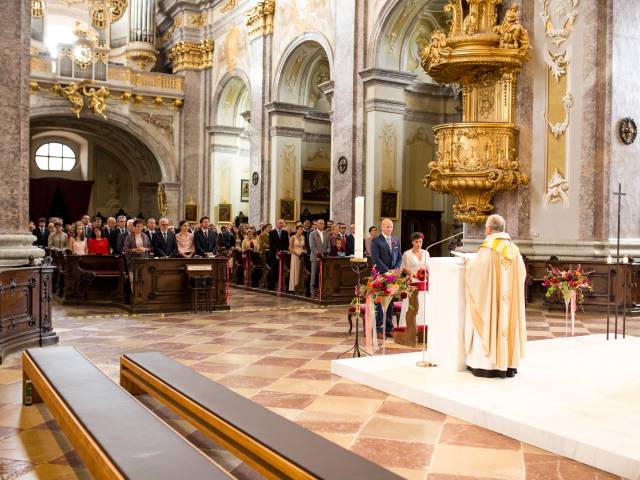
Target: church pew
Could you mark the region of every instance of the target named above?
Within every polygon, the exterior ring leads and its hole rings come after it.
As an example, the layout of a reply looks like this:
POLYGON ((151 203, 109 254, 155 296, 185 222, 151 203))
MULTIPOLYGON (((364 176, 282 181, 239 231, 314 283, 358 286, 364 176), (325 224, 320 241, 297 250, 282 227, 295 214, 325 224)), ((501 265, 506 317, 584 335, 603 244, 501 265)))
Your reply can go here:
POLYGON ((249 286, 256 287, 260 285, 260 281, 263 276, 263 271, 265 267, 262 256, 259 252, 251 250, 244 252, 248 259, 248 272, 249 286))
POLYGON ((63 294, 63 304, 75 304, 90 301, 105 303, 112 301, 124 302, 124 288, 126 277, 126 267, 124 257, 117 255, 81 255, 65 254, 63 258, 64 285, 63 294))
POLYGON ((188 479, 228 479, 233 478, 105 375, 83 355, 70 346, 47 349, 30 349, 23 353, 23 380, 34 404, 43 401, 95 479, 168 480, 183 479, 188 471, 188 479))
POLYGON ((381 480, 402 478, 381 467, 288 420, 218 384, 160 353, 144 352, 123 355, 120 360, 120 381, 122 386, 133 394, 147 393, 156 398, 220 445, 268 478, 275 479, 320 479, 381 480))

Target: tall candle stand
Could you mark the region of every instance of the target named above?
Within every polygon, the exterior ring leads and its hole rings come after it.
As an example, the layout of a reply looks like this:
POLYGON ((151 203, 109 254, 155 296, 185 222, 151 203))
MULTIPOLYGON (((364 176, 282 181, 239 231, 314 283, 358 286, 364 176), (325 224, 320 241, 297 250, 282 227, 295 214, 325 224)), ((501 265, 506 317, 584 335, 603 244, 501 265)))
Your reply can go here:
POLYGON ((355 292, 356 296, 355 309, 356 316, 355 323, 355 335, 354 346, 337 356, 337 359, 348 353, 353 351, 352 357, 361 357, 363 354, 368 356, 370 354, 361 348, 359 342, 359 335, 360 305, 360 296, 361 272, 368 267, 367 258, 351 258, 351 267, 357 276, 357 282, 355 292))

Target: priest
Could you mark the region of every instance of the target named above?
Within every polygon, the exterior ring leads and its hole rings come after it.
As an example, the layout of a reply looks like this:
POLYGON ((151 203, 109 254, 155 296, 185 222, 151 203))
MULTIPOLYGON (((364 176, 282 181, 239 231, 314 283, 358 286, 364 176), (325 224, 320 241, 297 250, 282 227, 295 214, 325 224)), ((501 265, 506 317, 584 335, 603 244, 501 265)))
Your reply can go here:
POLYGON ((499 215, 490 215, 485 224, 485 240, 481 245, 475 258, 466 261, 466 306, 465 333, 466 361, 467 369, 477 376, 486 377, 513 377, 525 352, 526 334, 524 285, 526 273, 524 263, 518 249, 505 230, 505 219, 499 215))

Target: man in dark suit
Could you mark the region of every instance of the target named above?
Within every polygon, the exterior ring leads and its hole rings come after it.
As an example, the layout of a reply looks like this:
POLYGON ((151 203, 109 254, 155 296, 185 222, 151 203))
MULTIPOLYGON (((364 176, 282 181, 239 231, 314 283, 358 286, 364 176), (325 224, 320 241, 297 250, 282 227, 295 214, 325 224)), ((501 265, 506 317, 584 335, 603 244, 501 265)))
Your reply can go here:
POLYGON ((49 233, 47 227, 46 218, 39 218, 38 222, 38 226, 31 233, 36 237, 35 245, 41 248, 46 248, 48 245, 48 239, 49 233))
POLYGON ((278 264, 279 260, 277 256, 278 252, 282 250, 287 251, 289 248, 289 236, 285 228, 285 223, 283 219, 278 219, 276 223, 276 228, 269 233, 269 245, 271 269, 271 277, 269 280, 269 289, 274 289, 278 278, 278 264))
POLYGON ((235 240, 233 236, 233 234, 228 227, 224 226, 220 229, 222 230, 221 237, 221 243, 223 248, 229 250, 235 245, 235 240))
MULTIPOLYGON (((371 245, 371 258, 376 268, 379 273, 386 273, 387 271, 400 268, 402 259, 398 238, 392 236, 393 228, 393 222, 386 218, 381 221, 381 233, 372 240, 371 245)), ((376 326, 378 338, 382 339, 383 333, 383 321, 384 313, 380 304, 376 304, 376 326)), ((393 325, 392 321, 393 313, 393 302, 391 302, 387 308, 385 333, 387 337, 392 337, 393 325)))
POLYGON ((134 221, 137 219, 131 218, 126 221, 126 228, 124 233, 119 233, 117 240, 117 253, 124 253, 124 243, 128 235, 132 234, 134 230, 134 221))
POLYGON ((152 244, 156 257, 169 257, 177 255, 177 241, 176 243, 175 233, 169 230, 169 221, 165 218, 159 219, 160 229, 153 235, 152 244))
POLYGON ((102 236, 108 240, 109 242, 110 248, 111 246, 111 235, 114 230, 115 230, 116 226, 116 219, 113 217, 108 217, 107 221, 106 219, 106 223, 102 228, 102 236))
POLYGON ((109 238, 109 242, 112 254, 116 255, 122 253, 118 248, 118 239, 120 235, 127 233, 126 226, 127 217, 123 215, 117 217, 117 227, 113 229, 110 233, 109 238))
POLYGON ((157 233, 156 225, 156 221, 155 218, 148 218, 147 221, 146 227, 143 231, 149 238, 152 244, 153 244, 154 235, 157 233))
POLYGON ((345 236, 346 240, 346 254, 347 256, 352 255, 354 255, 355 251, 355 224, 351 224, 350 228, 350 232, 345 236))
POLYGON ((216 234, 210 231, 209 226, 210 221, 209 217, 205 216, 200 219, 201 229, 197 230, 194 235, 194 244, 197 255, 204 257, 212 257, 215 255, 216 247, 216 234))

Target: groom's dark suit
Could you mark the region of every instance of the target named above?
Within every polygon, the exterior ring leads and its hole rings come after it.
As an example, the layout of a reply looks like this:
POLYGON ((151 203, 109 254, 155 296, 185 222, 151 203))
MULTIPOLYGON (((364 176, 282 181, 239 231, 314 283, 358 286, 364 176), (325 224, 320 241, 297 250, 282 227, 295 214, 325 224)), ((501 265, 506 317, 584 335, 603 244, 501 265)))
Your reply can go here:
MULTIPOLYGON (((381 233, 374 238, 371 242, 371 257, 376 268, 379 273, 385 273, 389 270, 400 268, 402 259, 399 246, 399 241, 396 237, 390 236, 389 240, 381 233)), ((391 333, 393 329, 392 316, 393 318, 393 303, 391 303, 387 309, 386 316, 386 332, 391 333)), ((380 304, 376 304, 376 326, 378 333, 382 333, 383 313, 382 308, 380 304)))

